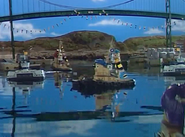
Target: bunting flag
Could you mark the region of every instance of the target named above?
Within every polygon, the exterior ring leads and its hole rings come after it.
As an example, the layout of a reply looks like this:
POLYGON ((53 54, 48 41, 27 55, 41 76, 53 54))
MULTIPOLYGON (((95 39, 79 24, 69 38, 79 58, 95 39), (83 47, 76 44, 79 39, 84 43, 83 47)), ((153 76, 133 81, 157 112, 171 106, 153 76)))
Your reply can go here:
MULTIPOLYGON (((168 26, 166 25, 168 24, 164 25, 153 27, 139 26, 141 25, 131 23, 123 22, 119 19, 116 19, 112 17, 109 17, 109 19, 116 23, 121 25, 130 27, 131 28, 142 30, 147 31, 145 30, 154 29, 164 29, 168 26)), ((59 22, 61 23, 56 23, 56 24, 46 28, 38 30, 28 30, 13 28, 13 32, 14 31, 18 33, 24 33, 24 31, 27 35, 27 33, 31 34, 41 32, 39 33, 46 32, 47 32, 51 30, 51 29, 55 29, 57 27, 61 27, 59 26, 63 25, 63 23, 67 22, 67 19, 72 19, 68 16, 69 17, 65 18, 61 21, 59 22)), ((5 28, 10 29, 10 25, 7 23, 0 22, 0 26, 4 26, 2 27, 5 28)), ((91 19, 91 21, 94 17, 96 20, 97 16, 84 16, 87 17, 84 19, 88 20, 91 19)), ((101 11, 104 13, 99 13, 99 17, 100 16, 103 14, 107 15, 108 17, 108 15, 105 11, 101 11)), ((171 25, 172 27, 178 24, 176 23, 178 22, 175 22, 171 23, 171 25)), ((82 14, 81 17, 82 18, 84 17, 82 14)), ((80 12, 79 14, 76 10, 76 12, 80 15, 80 12)), ((184 20, 183 18, 182 20, 184 20)))

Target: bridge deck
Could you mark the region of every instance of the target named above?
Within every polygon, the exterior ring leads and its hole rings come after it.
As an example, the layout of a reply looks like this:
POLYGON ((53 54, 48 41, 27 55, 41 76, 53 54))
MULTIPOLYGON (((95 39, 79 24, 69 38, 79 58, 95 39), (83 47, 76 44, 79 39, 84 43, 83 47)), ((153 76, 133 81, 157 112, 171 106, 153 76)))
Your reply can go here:
MULTIPOLYGON (((89 16, 100 15, 100 12, 103 16, 107 15, 118 16, 136 16, 147 17, 160 18, 164 18, 164 19, 168 17, 168 15, 167 13, 159 12, 149 12, 143 11, 125 10, 113 10, 107 9, 109 10, 103 10, 107 13, 103 13, 101 9, 88 9, 86 10, 77 10, 79 14, 80 15, 89 16)), ((38 18, 54 17, 65 16, 78 16, 78 14, 74 13, 76 12, 72 10, 68 10, 66 11, 59 11, 47 12, 43 12, 29 13, 25 14, 13 15, 13 19, 14 21, 19 20, 33 19, 38 18)), ((185 15, 181 14, 172 14, 172 19, 177 19, 181 20, 181 19, 185 18, 185 15)), ((4 17, 0 17, 0 22, 9 21, 10 17, 8 16, 2 16, 4 17)))

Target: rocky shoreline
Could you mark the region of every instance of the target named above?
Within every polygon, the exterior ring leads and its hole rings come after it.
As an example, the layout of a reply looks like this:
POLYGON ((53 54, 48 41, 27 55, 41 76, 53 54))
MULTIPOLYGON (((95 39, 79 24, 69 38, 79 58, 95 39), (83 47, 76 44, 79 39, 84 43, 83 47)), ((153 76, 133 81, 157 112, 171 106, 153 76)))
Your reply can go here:
MULTIPOLYGON (((66 55, 68 59, 79 60, 93 60, 99 58, 103 58, 105 55, 105 51, 85 51, 80 50, 76 51, 66 52, 66 55)), ((33 59, 44 59, 42 58, 49 59, 53 59, 53 55, 55 51, 53 50, 49 50, 51 51, 31 52, 30 54, 30 58, 33 59)))

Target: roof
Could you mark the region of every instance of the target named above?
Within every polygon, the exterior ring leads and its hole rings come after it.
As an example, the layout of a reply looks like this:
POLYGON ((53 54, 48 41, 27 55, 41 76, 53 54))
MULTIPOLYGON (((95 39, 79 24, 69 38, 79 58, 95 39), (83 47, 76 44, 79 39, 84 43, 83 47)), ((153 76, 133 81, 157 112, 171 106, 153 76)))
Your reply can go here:
POLYGON ((97 64, 99 64, 105 67, 107 66, 107 63, 102 59, 96 59, 95 62, 97 64))
POLYGON ((120 53, 121 52, 117 49, 116 48, 114 52, 116 53, 120 53))

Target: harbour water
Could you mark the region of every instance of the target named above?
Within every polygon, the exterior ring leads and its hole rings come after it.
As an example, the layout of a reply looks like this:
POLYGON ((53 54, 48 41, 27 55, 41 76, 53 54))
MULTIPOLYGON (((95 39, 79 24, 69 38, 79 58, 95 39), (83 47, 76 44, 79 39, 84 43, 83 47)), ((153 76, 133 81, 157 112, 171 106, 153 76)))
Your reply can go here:
MULTIPOLYGON (((0 78, 0 137, 75 137, 111 137, 115 136, 120 137, 153 137, 156 132, 160 131, 163 112, 160 108, 160 103, 161 97, 165 89, 173 82, 175 82, 175 78, 165 78, 159 75, 158 70, 151 71, 132 69, 128 76, 136 79, 136 87, 132 90, 110 91, 106 94, 100 95, 87 96, 81 95, 80 92, 71 90, 72 84, 73 83, 65 81, 61 82, 61 88, 56 87, 54 75, 49 75, 43 83, 34 83, 29 92, 27 87, 25 88, 16 86, 16 82, 10 86, 3 75, 0 78), (116 118, 112 120, 113 111, 112 107, 115 102, 119 103, 115 109, 116 111, 116 118), (102 109, 107 105, 107 109, 102 109)), ((89 76, 93 75, 93 70, 91 67, 83 66, 73 68, 77 73, 77 75, 71 74, 74 79, 83 74, 89 75, 89 76)))

